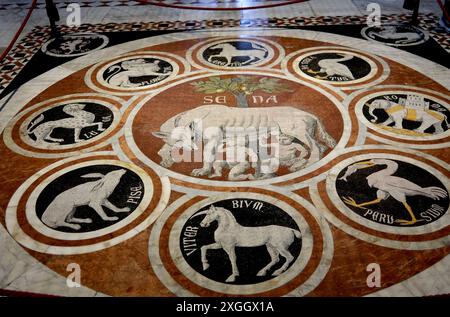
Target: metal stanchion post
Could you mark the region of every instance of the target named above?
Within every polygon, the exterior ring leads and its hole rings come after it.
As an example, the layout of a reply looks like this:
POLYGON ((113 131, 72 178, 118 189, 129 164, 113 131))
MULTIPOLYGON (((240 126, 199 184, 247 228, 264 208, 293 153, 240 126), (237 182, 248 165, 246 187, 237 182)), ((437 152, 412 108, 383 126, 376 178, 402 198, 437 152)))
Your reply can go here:
POLYGON ((449 34, 450 32, 450 0, 445 0, 445 4, 444 4, 440 1, 439 0, 439 4, 443 12, 440 20, 440 24, 449 34))
POLYGON ((405 0, 404 3, 403 8, 408 10, 412 10, 413 12, 411 19, 411 24, 416 25, 418 24, 418 17, 420 4, 420 0, 405 0))
POLYGON ((51 33, 52 37, 56 38, 60 36, 60 34, 57 27, 56 22, 60 20, 60 17, 57 9, 53 1, 54 0, 45 0, 46 4, 46 9, 47 13, 50 23, 51 33))

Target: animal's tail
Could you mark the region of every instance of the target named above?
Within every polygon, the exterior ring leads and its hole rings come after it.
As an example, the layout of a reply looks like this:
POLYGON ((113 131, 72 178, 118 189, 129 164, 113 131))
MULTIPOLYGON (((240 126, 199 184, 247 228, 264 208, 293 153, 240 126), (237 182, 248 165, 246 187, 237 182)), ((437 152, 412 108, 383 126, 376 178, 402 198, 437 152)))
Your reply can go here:
POLYGON ((37 117, 39 118, 37 118, 33 121, 32 122, 29 128, 27 128, 27 132, 28 134, 32 133, 32 131, 36 126, 38 124, 44 120, 44 115, 42 114, 37 117))
POLYGON ((266 52, 267 52, 267 49, 263 47, 255 47, 253 44, 251 45, 252 49, 259 50, 266 52))
POLYGON ((312 162, 316 161, 316 160, 321 158, 324 151, 325 153, 326 149, 326 146, 320 144, 313 139, 312 136, 307 133, 305 134, 306 138, 308 142, 309 148, 308 153, 309 151, 309 161, 312 162))
POLYGON ((301 237, 301 232, 297 230, 293 229, 292 230, 292 231, 294 234, 296 238, 300 239, 301 237))
POLYGON ((441 109, 437 104, 434 104, 431 107, 435 109, 431 110, 430 108, 430 112, 426 111, 432 115, 434 114, 432 113, 436 111, 439 112, 443 117, 443 122, 445 122, 448 128, 449 126, 450 128, 450 122, 449 124, 448 117, 444 114, 445 110, 441 109))
POLYGON ((51 211, 49 213, 50 205, 44 212, 41 219, 44 224, 51 228, 58 228, 58 224, 53 219, 49 218, 49 214, 51 211))
POLYGON ((44 221, 43 219, 43 221, 48 227, 53 228, 55 229, 59 227, 59 226, 56 222, 50 221, 44 221))
POLYGON ((431 187, 423 188, 423 193, 424 195, 433 199, 436 200, 438 199, 447 197, 448 195, 447 191, 439 187, 436 187, 435 186, 431 187))
POLYGON ((441 113, 444 117, 444 120, 448 128, 449 126, 450 128, 450 122, 449 124, 448 118, 445 114, 441 113))
POLYGON ((334 148, 336 146, 336 142, 333 137, 328 134, 325 129, 323 125, 319 119, 317 119, 315 126, 315 132, 320 140, 324 143, 330 148, 334 148))

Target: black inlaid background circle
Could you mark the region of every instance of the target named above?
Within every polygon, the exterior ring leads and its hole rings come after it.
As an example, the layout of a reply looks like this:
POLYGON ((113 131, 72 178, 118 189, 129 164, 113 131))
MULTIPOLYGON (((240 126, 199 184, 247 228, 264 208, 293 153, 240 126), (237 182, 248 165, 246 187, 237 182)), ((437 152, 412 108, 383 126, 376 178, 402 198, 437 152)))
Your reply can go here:
POLYGON ((363 59, 357 56, 348 53, 332 52, 322 53, 314 54, 304 58, 299 61, 299 68, 307 75, 314 78, 321 77, 327 77, 326 80, 337 82, 343 82, 357 80, 365 77, 370 74, 372 69, 370 64, 363 59), (320 61, 327 60, 338 60, 343 58, 346 56, 353 56, 353 59, 348 60, 337 63, 348 68, 353 76, 353 79, 349 76, 341 75, 335 75, 327 76, 327 72, 325 72, 319 64, 320 61))
POLYGON ((142 70, 142 72, 147 74, 137 76, 134 74, 128 77, 128 81, 132 84, 139 86, 148 86, 160 82, 173 72, 173 66, 168 62, 162 59, 146 57, 136 57, 121 61, 111 65, 103 72, 102 77, 108 84, 115 85, 112 81, 115 77, 119 76, 128 70, 142 70), (126 64, 134 64, 131 67, 126 64))
POLYGON ((414 194, 410 191, 406 196, 406 202, 411 208, 418 222, 414 224, 408 225, 408 227, 419 227, 434 222, 443 216, 447 211, 449 207, 449 199, 447 190, 440 180, 432 174, 424 169, 413 164, 397 160, 388 159, 398 164, 398 169, 391 175, 395 178, 388 176, 383 176, 381 180, 385 187, 380 187, 376 184, 371 187, 368 183, 367 177, 375 173, 386 169, 387 165, 382 164, 358 170, 352 174, 346 177, 347 181, 339 179, 347 173, 348 167, 343 169, 338 175, 335 187, 339 196, 346 206, 354 212, 368 220, 379 224, 398 227, 406 227, 395 220, 412 220, 403 203, 396 199, 392 195, 378 203, 366 205, 366 210, 346 204, 343 198, 348 197, 352 198, 359 204, 377 199, 377 190, 382 190, 386 188, 396 191, 400 193, 405 193, 408 187, 407 183, 410 182, 420 187, 414 194), (436 199, 431 198, 429 195, 420 193, 429 192, 429 187, 437 187, 447 192, 447 197, 436 199))
POLYGON ((103 211, 110 217, 118 216, 118 220, 112 221, 103 220, 95 211, 95 210, 84 203, 74 208, 74 217, 83 219, 88 218, 92 219, 92 223, 81 223, 81 228, 77 230, 68 227, 62 226, 53 229, 63 232, 72 233, 90 232, 108 227, 128 217, 139 205, 142 200, 144 193, 144 184, 140 177, 133 171, 122 166, 110 165, 93 165, 79 168, 68 172, 60 176, 48 184, 42 191, 37 199, 35 208, 38 218, 42 220, 42 215, 50 204, 56 199, 58 195, 77 186, 91 182, 99 181, 100 177, 84 178, 82 176, 87 174, 98 173, 105 175, 110 172, 123 169, 127 171, 121 177, 119 182, 112 193, 106 199, 118 208, 129 208, 131 212, 119 212, 117 213, 106 207, 102 206, 103 211))
MULTIPOLYGON (((200 249, 202 246, 211 244, 215 242, 214 233, 218 226, 217 221, 211 223, 209 227, 201 227, 200 224, 205 216, 191 217, 185 224, 184 224, 179 241, 182 254, 187 263, 197 272, 214 281, 225 283, 227 278, 231 275, 232 271, 230 260, 226 252, 222 249, 211 250, 207 251, 207 259, 210 265, 207 270, 203 270, 202 266, 200 249)), ((293 229, 301 231, 291 216, 278 207, 263 201, 252 199, 244 199, 239 198, 219 201, 204 207, 192 215, 209 209, 211 205, 224 208, 230 211, 241 226, 248 227, 261 227, 275 225, 293 229), (246 207, 244 201, 251 202, 251 206, 246 207), (259 207, 258 203, 262 204, 262 208, 255 209, 253 206, 259 207), (244 204, 236 208, 236 202, 244 204)), ((285 258, 280 255, 279 260, 267 273, 266 276, 257 276, 257 273, 268 264, 272 261, 265 245, 254 247, 236 247, 237 264, 240 275, 236 278, 235 282, 226 282, 230 284, 243 285, 260 283, 275 278, 272 274, 275 270, 279 269, 285 262, 285 258)), ((294 258, 288 268, 294 263, 300 254, 302 244, 302 240, 298 238, 294 238, 288 249, 291 254, 294 258)))
POLYGON ((105 40, 103 37, 92 35, 68 35, 56 38, 47 45, 47 51, 52 53, 56 55, 69 55, 80 54, 88 52, 98 48, 104 44, 105 40))
MULTIPOLYGON (((368 100, 363 106, 362 111, 365 118, 370 122, 377 124, 382 124, 389 119, 389 115, 386 111, 387 109, 373 107, 372 111, 373 115, 370 114, 371 106, 372 102, 376 100, 385 100, 396 104, 400 103, 400 99, 406 99, 408 94, 385 94, 385 95, 374 97, 368 100)), ((424 102, 430 105, 425 109, 432 115, 442 115, 443 119, 441 123, 437 123, 437 126, 433 124, 423 131, 428 134, 438 134, 446 131, 450 128, 450 124, 446 123, 450 120, 450 112, 446 107, 439 103, 425 97, 424 98, 424 102), (442 131, 437 131, 436 128, 439 130, 439 125, 442 131)), ((420 127, 422 123, 422 119, 412 120, 410 116, 406 116, 402 121, 402 125, 403 129, 411 130, 412 131, 420 127)), ((395 126, 395 122, 391 122, 385 126, 391 127, 395 126)))
POLYGON ((210 63, 218 66, 235 67, 245 66, 255 64, 260 62, 268 57, 269 53, 268 49, 256 43, 248 41, 228 41, 220 43, 214 44, 203 51, 202 56, 204 60, 210 63), (224 49, 219 47, 222 45, 230 45, 234 49, 243 52, 234 54, 231 56, 231 60, 223 53, 224 49), (254 53, 254 58, 250 57, 246 51, 254 53))
POLYGON ((424 41, 426 37, 425 33, 418 29, 412 26, 406 25, 394 25, 386 24, 379 27, 374 26, 368 28, 364 31, 367 37, 374 40, 388 44, 394 45, 409 44, 424 41))
POLYGON ((64 140, 62 142, 58 142, 50 140, 44 140, 45 143, 49 144, 66 145, 75 144, 75 129, 70 124, 66 127, 63 127, 65 123, 58 123, 59 120, 66 119, 74 119, 76 118, 72 115, 63 111, 64 107, 69 104, 81 104, 85 106, 82 110, 96 116, 92 123, 79 124, 84 126, 81 130, 79 137, 80 141, 86 141, 99 136, 107 129, 109 128, 114 120, 114 114, 109 108, 101 104, 85 101, 81 102, 66 103, 47 110, 34 117, 27 126, 27 136, 35 142, 40 129, 44 134, 47 129, 39 128, 41 125, 45 125, 52 121, 54 122, 52 131, 49 135, 51 138, 64 140), (102 123, 103 131, 99 131, 99 126, 95 123, 102 123), (44 118, 41 122, 40 118, 44 118))

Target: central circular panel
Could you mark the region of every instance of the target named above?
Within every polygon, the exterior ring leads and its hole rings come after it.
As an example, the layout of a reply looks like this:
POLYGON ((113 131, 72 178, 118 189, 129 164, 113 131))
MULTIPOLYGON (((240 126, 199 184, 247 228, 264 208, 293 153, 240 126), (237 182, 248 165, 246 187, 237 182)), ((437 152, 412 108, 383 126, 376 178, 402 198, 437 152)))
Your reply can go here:
POLYGON ((297 82, 273 76, 250 74, 219 75, 185 80, 162 91, 158 94, 144 99, 132 117, 132 134, 127 137, 132 149, 140 159, 158 169, 173 172, 171 176, 180 178, 191 177, 221 181, 254 181, 272 178, 302 171, 319 162, 335 148, 343 133, 343 119, 337 101, 314 88, 297 82))

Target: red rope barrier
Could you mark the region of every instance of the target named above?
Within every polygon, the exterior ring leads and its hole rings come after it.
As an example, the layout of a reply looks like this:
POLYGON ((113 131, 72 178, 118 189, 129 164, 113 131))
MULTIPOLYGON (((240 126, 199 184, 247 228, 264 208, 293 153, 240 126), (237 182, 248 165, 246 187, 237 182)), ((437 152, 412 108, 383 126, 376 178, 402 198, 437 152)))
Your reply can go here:
POLYGON ((241 7, 234 7, 236 8, 231 7, 227 8, 228 7, 212 7, 190 6, 186 6, 174 4, 169 4, 146 0, 137 0, 139 3, 164 7, 192 10, 203 10, 222 11, 243 10, 268 8, 293 4, 304 2, 310 0, 292 0, 280 3, 271 4, 255 6, 241 7))
POLYGON ((16 33, 14 37, 8 46, 5 50, 0 57, 0 62, 5 58, 12 48, 20 35, 21 34, 33 11, 36 6, 37 0, 33 0, 26 17, 25 18, 21 25, 19 29, 16 33))
POLYGON ((450 16, 448 12, 446 10, 444 5, 441 0, 437 0, 437 1, 445 16, 448 22, 449 20, 450 22, 450 16))

